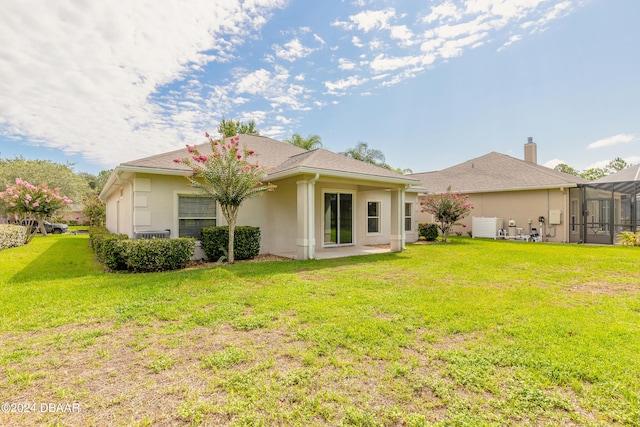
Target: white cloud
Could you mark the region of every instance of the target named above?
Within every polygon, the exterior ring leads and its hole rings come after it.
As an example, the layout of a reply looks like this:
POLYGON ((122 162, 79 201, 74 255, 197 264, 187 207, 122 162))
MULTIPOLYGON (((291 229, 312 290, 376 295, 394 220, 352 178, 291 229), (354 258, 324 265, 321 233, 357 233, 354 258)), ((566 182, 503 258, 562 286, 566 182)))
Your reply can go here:
POLYGON ((391 8, 379 11, 364 11, 349 17, 358 29, 362 30, 366 33, 374 29, 378 29, 389 28, 389 24, 388 21, 395 16, 395 9, 391 8))
POLYGON ((333 82, 328 81, 324 83, 330 94, 343 95, 345 90, 355 86, 359 86, 368 81, 368 79, 362 78, 358 76, 350 76, 350 77, 333 82))
POLYGON ((309 55, 313 52, 313 49, 305 46, 301 43, 299 39, 295 38, 288 42, 282 47, 276 44, 273 48, 277 57, 288 61, 292 62, 298 59, 303 58, 309 55))
MULTIPOLYGON (((192 104, 181 104, 170 96, 158 96, 160 86, 181 80, 213 61, 222 62, 231 60, 246 35, 262 26, 273 9, 283 7, 285 0, 254 0, 250 2, 230 0, 224 2, 165 0, 162 5, 150 0, 131 1, 85 2, 81 10, 74 0, 36 1, 3 3, 0 21, 0 94, 0 117, 4 118, 0 133, 4 135, 19 135, 31 141, 70 153, 81 153, 90 161, 111 166, 119 162, 182 146, 184 139, 200 138, 204 124, 210 127, 215 112, 208 109, 210 101, 198 100, 199 110, 192 104)), ((194 88, 190 98, 197 98, 198 88, 194 88)), ((211 92, 213 99, 221 95, 211 92)))
POLYGON ((598 140, 588 145, 587 149, 594 149, 616 145, 628 143, 636 139, 635 135, 629 134, 619 134, 614 136, 609 137, 598 140))
POLYGON ((356 64, 350 60, 345 58, 339 58, 338 61, 338 67, 339 69, 344 71, 348 70, 352 70, 356 68, 356 64))
POLYGON ((566 161, 565 161, 561 159, 556 158, 552 159, 543 164, 543 166, 553 169, 554 168, 558 165, 561 164, 566 164, 566 161))

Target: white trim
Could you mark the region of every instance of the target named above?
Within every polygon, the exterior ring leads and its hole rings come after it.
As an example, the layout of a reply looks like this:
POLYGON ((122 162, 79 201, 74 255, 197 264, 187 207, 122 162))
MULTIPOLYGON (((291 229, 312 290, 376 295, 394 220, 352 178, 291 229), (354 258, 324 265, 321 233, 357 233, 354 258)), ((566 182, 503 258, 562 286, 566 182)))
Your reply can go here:
POLYGON ((410 178, 406 178, 401 175, 397 177, 391 177, 355 172, 348 172, 329 169, 302 167, 298 167, 288 170, 268 175, 266 179, 273 180, 281 179, 302 174, 320 174, 324 177, 332 177, 352 179, 368 182, 376 182, 388 184, 420 185, 421 181, 410 178))
POLYGON ((416 231, 414 225, 415 221, 414 220, 416 216, 415 214, 414 207, 414 202, 409 202, 405 201, 403 207, 403 229, 404 233, 408 232, 412 233, 416 231), (406 229, 406 222, 407 218, 411 218, 411 226, 409 230, 406 229), (406 216, 406 206, 407 204, 411 205, 410 211, 411 215, 410 216, 406 216))
POLYGON ((367 199, 365 202, 366 224, 365 229, 365 236, 382 236, 382 201, 378 199, 367 199), (378 218, 378 232, 369 232, 369 218, 378 218), (378 206, 377 211, 377 216, 373 217, 369 216, 368 205, 370 203, 377 203, 378 206))
MULTIPOLYGON (((173 190, 173 225, 171 233, 171 238, 175 238, 179 237, 179 227, 180 223, 179 210, 179 200, 180 196, 193 197, 207 197, 205 196, 201 196, 201 193, 197 191, 181 190, 173 190)), ((200 219, 214 219, 217 225, 219 225, 219 215, 218 215, 220 208, 218 203, 216 200, 216 214, 214 217, 202 218, 200 219)))

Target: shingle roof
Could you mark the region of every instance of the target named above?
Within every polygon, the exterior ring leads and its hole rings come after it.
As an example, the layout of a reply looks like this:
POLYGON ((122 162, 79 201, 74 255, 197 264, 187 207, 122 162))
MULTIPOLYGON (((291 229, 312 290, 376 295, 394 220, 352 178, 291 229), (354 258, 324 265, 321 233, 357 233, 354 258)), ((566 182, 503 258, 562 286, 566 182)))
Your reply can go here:
MULTIPOLYGON (((255 151, 257 160, 260 165, 269 168, 274 168, 292 156, 302 153, 307 152, 307 150, 266 137, 243 134, 240 137, 240 146, 255 151)), ((135 167, 139 168, 164 169, 171 171, 183 171, 187 172, 192 170, 183 164, 174 162, 174 159, 179 158, 191 157, 186 148, 156 155, 128 162, 122 163, 121 166, 135 167)), ((207 155, 212 153, 210 144, 208 142, 197 146, 199 151, 203 154, 207 155)))
POLYGON ((588 182, 582 178, 556 171, 546 167, 495 152, 492 152, 483 156, 475 158, 440 171, 412 174, 407 177, 419 179, 424 187, 435 193, 447 192, 447 187, 451 187, 451 191, 466 193, 493 191, 502 191, 569 186, 588 182))
POLYGON ((369 175, 377 177, 398 178, 402 178, 406 179, 406 176, 385 168, 350 158, 343 155, 322 149, 309 150, 291 157, 274 169, 271 173, 273 175, 282 174, 288 171, 295 171, 304 168, 317 170, 336 171, 357 174, 369 175))
MULTIPOLYGON (((416 180, 384 168, 373 165, 322 149, 317 149, 311 151, 266 137, 260 136, 240 134, 240 146, 255 151, 258 164, 271 170, 267 178, 287 176, 289 172, 293 174, 300 170, 354 174, 369 176, 373 178, 393 179, 406 182, 408 184, 418 184, 416 180)), ((177 163, 173 160, 190 156, 186 148, 123 163, 119 166, 140 169, 147 169, 169 173, 182 172, 189 172, 191 169, 181 163, 177 163)), ((212 154, 210 143, 198 144, 198 149, 203 155, 212 154)))
POLYGON ((604 183, 625 182, 636 181, 640 181, 640 164, 632 166, 617 172, 606 176, 597 180, 593 181, 594 184, 604 183))

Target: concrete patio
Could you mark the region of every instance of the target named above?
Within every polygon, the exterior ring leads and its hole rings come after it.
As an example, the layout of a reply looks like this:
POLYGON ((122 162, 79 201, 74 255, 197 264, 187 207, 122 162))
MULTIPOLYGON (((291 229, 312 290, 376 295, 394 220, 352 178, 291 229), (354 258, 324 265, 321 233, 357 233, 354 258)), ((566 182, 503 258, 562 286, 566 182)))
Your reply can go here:
MULTIPOLYGON (((353 256, 366 255, 391 252, 390 245, 366 246, 360 245, 358 246, 346 246, 330 247, 318 248, 315 252, 315 260, 347 257, 353 256)), ((276 255, 292 259, 296 259, 296 253, 292 251, 293 252, 287 252, 275 254, 276 255)))

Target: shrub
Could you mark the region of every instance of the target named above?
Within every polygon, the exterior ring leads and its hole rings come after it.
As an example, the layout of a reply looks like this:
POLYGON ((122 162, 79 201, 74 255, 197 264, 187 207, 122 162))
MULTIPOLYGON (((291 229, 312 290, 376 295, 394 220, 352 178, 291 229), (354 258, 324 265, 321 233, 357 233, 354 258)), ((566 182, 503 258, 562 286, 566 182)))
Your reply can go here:
POLYGON ((190 238, 166 239, 147 239, 135 240, 129 239, 127 235, 121 234, 112 234, 104 227, 90 227, 89 230, 91 246, 95 252, 98 259, 111 270, 127 270, 135 272, 148 272, 180 269, 185 267, 193 254, 195 246, 195 240, 190 238))
POLYGON ((127 269, 134 272, 148 272, 180 269, 186 267, 194 251, 195 245, 195 239, 191 238, 177 238, 175 239, 151 239, 129 240, 120 241, 119 244, 124 256, 127 269))
POLYGON ((0 250, 24 245, 27 239, 28 232, 28 228, 23 226, 7 224, 0 224, 0 250))
POLYGON ((419 237, 421 237, 428 241, 433 241, 437 240, 438 236, 438 229, 437 224, 433 223, 419 223, 418 226, 419 233, 419 237))
MULTIPOLYGON (((202 247, 209 260, 218 261, 228 256, 227 251, 229 235, 229 230, 227 226, 218 226, 214 227, 206 227, 201 230, 201 237, 202 247)), ((234 234, 234 255, 235 259, 240 260, 253 259, 259 254, 260 246, 260 231, 259 227, 243 226, 236 226, 234 234)))
POLYGON ((621 244, 627 246, 640 246, 640 233, 627 232, 623 232, 623 233, 618 234, 618 238, 621 244))

